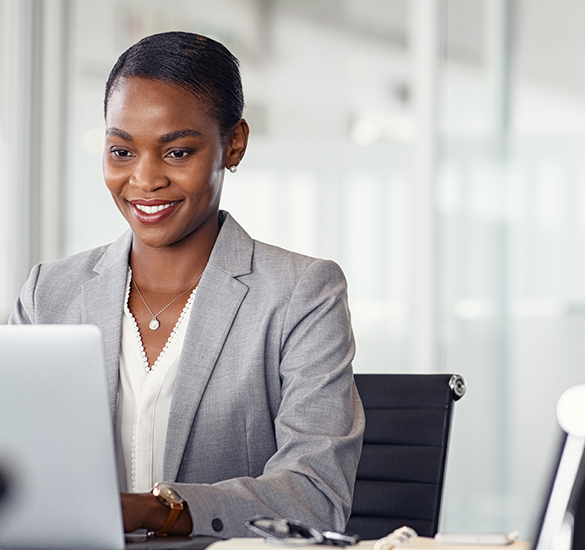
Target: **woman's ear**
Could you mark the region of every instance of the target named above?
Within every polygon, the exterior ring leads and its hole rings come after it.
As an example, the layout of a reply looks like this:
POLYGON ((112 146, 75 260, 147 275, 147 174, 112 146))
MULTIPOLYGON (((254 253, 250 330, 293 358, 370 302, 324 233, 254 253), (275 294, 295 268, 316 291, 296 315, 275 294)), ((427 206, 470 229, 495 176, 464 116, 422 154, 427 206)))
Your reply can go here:
POLYGON ((230 169, 233 167, 237 167, 245 153, 247 145, 249 133, 249 127, 245 119, 241 118, 238 122, 232 129, 228 138, 225 156, 225 168, 230 169))

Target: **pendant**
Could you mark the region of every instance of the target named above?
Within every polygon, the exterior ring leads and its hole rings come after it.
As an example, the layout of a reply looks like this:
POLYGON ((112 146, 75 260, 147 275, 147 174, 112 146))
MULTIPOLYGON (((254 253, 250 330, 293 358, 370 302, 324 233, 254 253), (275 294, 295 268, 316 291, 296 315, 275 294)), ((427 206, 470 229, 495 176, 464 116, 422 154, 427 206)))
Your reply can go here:
POLYGON ((149 323, 149 328, 154 331, 158 329, 160 325, 159 321, 158 321, 155 316, 149 323))

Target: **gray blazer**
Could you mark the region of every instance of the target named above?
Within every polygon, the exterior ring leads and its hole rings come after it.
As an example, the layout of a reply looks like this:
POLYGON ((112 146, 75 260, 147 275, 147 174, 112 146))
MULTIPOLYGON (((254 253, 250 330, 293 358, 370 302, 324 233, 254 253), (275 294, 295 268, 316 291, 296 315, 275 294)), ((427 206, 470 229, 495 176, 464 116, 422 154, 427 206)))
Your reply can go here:
MULTIPOLYGON (((193 522, 193 533, 229 537, 250 535, 243 523, 253 515, 289 517, 319 528, 343 530, 350 513, 355 474, 360 454, 364 423, 363 410, 353 381, 351 364, 354 350, 344 275, 335 263, 303 256, 252 240, 227 212, 220 213, 223 223, 196 295, 180 360, 171 406, 164 460, 164 477, 188 503, 193 522)), ((132 232, 128 232, 112 244, 34 268, 17 301, 9 323, 93 324, 102 329, 111 411, 115 418, 123 305, 132 232)))

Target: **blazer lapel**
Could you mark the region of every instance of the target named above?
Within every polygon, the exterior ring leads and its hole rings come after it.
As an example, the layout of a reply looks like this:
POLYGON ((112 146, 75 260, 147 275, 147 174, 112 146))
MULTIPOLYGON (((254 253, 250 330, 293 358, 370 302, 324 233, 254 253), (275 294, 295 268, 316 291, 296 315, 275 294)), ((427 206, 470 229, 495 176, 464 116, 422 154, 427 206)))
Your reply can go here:
POLYGON ((125 298, 128 264, 128 256, 132 239, 131 233, 127 232, 110 247, 94 268, 97 275, 82 285, 82 323, 97 325, 101 330, 103 338, 107 386, 112 419, 115 419, 118 386, 119 356, 123 307, 125 298))
POLYGON ((196 294, 178 368, 169 417, 163 472, 165 481, 174 481, 178 473, 186 444, 203 394, 240 306, 248 291, 248 287, 237 279, 237 276, 250 273, 253 250, 253 241, 231 217, 227 215, 196 294))

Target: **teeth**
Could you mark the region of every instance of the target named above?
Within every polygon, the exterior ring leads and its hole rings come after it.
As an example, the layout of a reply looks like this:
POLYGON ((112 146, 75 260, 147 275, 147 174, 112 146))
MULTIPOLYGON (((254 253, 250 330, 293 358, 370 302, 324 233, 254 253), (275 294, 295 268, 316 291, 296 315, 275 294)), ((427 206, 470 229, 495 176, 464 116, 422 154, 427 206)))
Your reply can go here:
POLYGON ((150 214, 156 213, 168 208, 173 205, 177 204, 178 201, 174 201, 176 202, 173 202, 161 205, 151 206, 147 206, 135 204, 135 207, 139 210, 145 213, 150 214))

